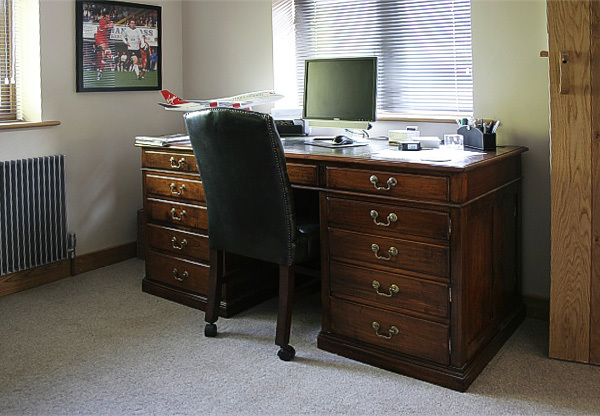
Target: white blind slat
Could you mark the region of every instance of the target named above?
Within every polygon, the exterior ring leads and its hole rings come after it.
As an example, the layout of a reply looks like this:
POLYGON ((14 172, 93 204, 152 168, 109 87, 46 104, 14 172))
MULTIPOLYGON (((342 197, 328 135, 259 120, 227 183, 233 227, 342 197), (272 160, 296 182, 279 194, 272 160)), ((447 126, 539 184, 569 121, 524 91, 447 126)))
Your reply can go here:
POLYGON ((470 0, 273 0, 273 26, 274 40, 279 34, 293 32, 295 44, 295 56, 291 59, 289 52, 283 53, 274 52, 276 79, 285 79, 289 83, 290 77, 278 76, 277 71, 295 70, 296 103, 301 105, 304 79, 304 60, 316 58, 378 56, 378 110, 397 113, 473 113, 470 0), (281 58, 277 55, 286 55, 280 60, 295 59, 286 65, 276 62, 281 58))
POLYGON ((18 24, 19 20, 19 15, 18 0, 0 0, 0 115, 0 119, 5 120, 17 120, 22 118, 22 113, 20 105, 18 84, 20 80, 19 59, 19 54, 17 53, 19 42, 18 34, 19 30, 18 24))

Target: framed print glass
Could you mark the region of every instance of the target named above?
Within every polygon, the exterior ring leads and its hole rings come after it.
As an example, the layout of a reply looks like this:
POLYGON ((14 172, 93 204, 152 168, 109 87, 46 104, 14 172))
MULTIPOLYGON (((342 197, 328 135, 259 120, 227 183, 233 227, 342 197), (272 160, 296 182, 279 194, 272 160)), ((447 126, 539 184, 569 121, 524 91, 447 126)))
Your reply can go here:
POLYGON ((161 54, 161 7, 157 6, 111 1, 100 1, 76 0, 76 56, 77 92, 156 90, 162 89, 161 54))

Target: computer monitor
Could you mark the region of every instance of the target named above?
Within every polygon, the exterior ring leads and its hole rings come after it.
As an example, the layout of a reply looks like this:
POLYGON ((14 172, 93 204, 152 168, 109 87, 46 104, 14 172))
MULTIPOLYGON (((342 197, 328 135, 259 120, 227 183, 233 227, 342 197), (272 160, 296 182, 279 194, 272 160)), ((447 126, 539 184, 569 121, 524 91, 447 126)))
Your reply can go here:
POLYGON ((310 59, 305 61, 304 95, 303 100, 303 119, 308 120, 310 125, 316 127, 333 127, 366 129, 370 121, 375 121, 376 109, 377 57, 361 57, 359 58, 344 58, 310 59))

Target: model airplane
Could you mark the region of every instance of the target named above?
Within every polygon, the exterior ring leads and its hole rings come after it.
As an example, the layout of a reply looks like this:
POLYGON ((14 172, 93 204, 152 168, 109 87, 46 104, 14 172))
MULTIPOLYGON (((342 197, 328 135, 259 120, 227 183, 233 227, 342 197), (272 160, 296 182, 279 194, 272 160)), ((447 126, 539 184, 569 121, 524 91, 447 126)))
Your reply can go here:
POLYGON ((162 90, 161 92, 166 102, 159 104, 167 110, 176 111, 183 111, 185 112, 199 110, 204 108, 217 107, 248 108, 252 106, 265 104, 273 102, 283 98, 283 95, 277 94, 273 91, 261 91, 242 94, 230 97, 210 99, 206 100, 188 100, 179 97, 167 90, 162 90))

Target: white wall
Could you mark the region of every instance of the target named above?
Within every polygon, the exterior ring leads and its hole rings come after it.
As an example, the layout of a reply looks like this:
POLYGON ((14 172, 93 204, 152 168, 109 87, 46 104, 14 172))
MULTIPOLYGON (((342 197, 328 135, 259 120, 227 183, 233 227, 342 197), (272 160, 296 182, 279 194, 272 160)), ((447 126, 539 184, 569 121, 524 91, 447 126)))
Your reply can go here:
MULTIPOLYGON (((140 163, 140 150, 134 147, 134 136, 140 134, 159 134, 183 130, 181 114, 163 111, 156 103, 161 99, 159 91, 129 92, 75 93, 75 0, 40 0, 42 112, 44 120, 58 120, 63 123, 57 127, 20 130, 0 131, 0 160, 9 160, 55 154, 66 154, 68 214, 69 230, 77 233, 79 255, 136 240, 136 212, 142 205, 140 163)), ((145 2, 162 6, 163 85, 176 90, 182 90, 181 4, 180 0, 156 0, 145 2)))
POLYGON ((222 97, 247 92, 273 88, 271 0, 183 0, 183 68, 185 96, 192 98, 222 97))
MULTIPOLYGON (((548 70, 547 61, 539 57, 539 50, 547 50, 545 0, 472 0, 472 19, 475 92, 474 96, 475 116, 497 118, 503 122, 498 134, 498 144, 514 144, 527 146, 530 150, 523 157, 524 182, 523 187, 523 290, 525 294, 545 297, 549 296, 549 219, 550 209, 549 176, 548 70)), ((183 1, 184 49, 184 93, 196 97, 216 96, 272 87, 271 0, 183 1)), ((454 124, 432 123, 420 123, 422 135, 440 135, 455 129, 454 124)), ((376 122, 373 134, 385 134, 390 128, 403 128, 408 122, 376 122)))
POLYGON ((543 297, 549 297, 550 278, 550 202, 549 93, 548 59, 539 57, 540 50, 548 50, 546 7, 546 0, 472 0, 472 20, 474 75, 474 103, 476 114, 501 120, 502 124, 498 131, 498 143, 503 144, 516 144, 528 147, 529 151, 523 155, 523 293, 543 297))
MULTIPOLYGON (((57 127, 0 132, 0 161, 60 153, 67 154, 67 180, 69 228, 78 234, 78 253, 85 253, 132 241, 136 238, 135 211, 141 207, 140 151, 132 145, 136 134, 159 134, 184 130, 180 113, 163 111, 155 104, 161 97, 155 92, 75 93, 74 0, 41 0, 42 107, 44 120, 59 120, 63 123, 57 127)), ((499 132, 499 143, 525 145, 531 149, 523 157, 524 185, 523 241, 524 294, 547 297, 549 292, 549 217, 550 211, 549 168, 548 86, 547 61, 538 57, 539 50, 547 49, 545 0, 472 0, 475 97, 475 115, 502 119, 503 124, 499 132)), ((163 16, 163 86, 191 97, 223 96, 239 92, 272 88, 271 0, 156 0, 148 3, 161 5, 163 16)), ((448 124, 421 124, 422 135, 440 135, 455 128, 448 124)), ((389 128, 403 128, 407 123, 377 122, 374 134, 384 134, 389 128)))

